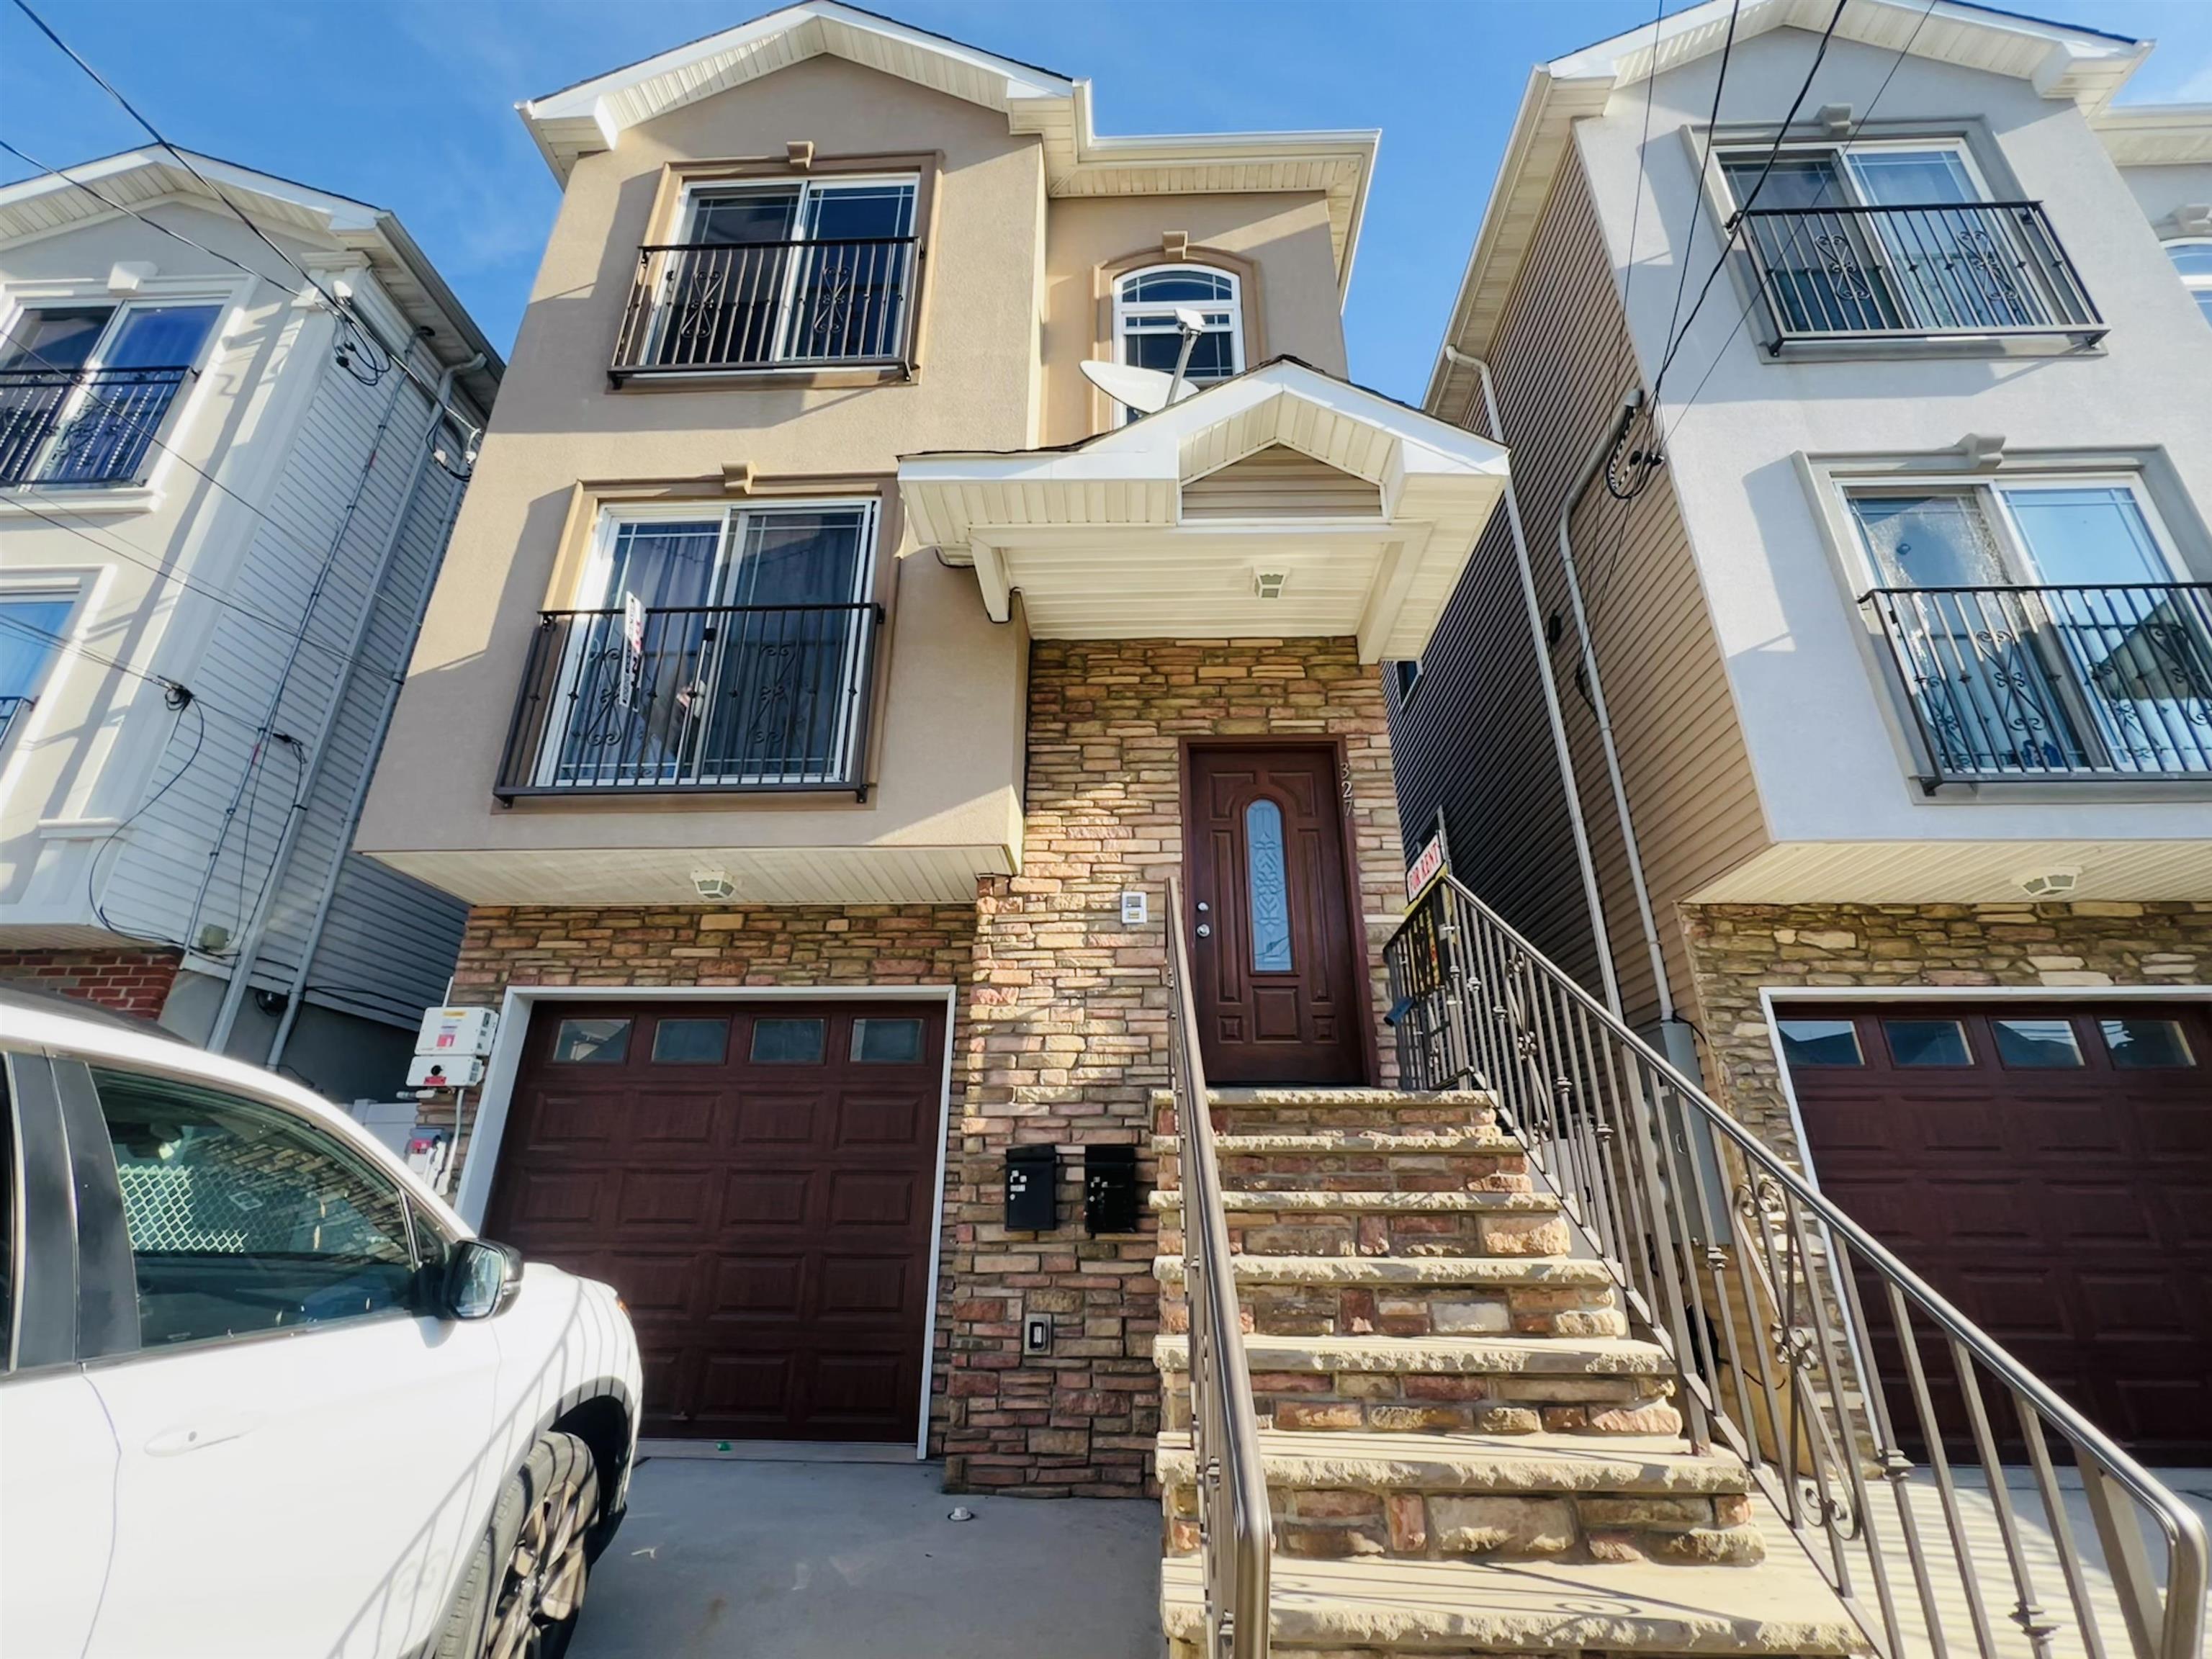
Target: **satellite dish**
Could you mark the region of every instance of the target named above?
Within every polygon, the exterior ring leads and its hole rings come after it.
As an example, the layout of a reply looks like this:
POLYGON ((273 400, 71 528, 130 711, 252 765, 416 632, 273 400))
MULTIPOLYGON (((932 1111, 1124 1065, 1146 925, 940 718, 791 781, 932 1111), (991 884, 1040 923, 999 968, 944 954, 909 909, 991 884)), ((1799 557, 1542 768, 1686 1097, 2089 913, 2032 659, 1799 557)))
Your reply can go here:
POLYGON ((1174 377, 1168 373, 1133 365, 1098 360, 1085 360, 1079 365, 1087 379, 1109 396, 1139 415, 1154 413, 1168 405, 1172 390, 1176 402, 1194 396, 1202 388, 1185 380, 1178 388, 1174 377))

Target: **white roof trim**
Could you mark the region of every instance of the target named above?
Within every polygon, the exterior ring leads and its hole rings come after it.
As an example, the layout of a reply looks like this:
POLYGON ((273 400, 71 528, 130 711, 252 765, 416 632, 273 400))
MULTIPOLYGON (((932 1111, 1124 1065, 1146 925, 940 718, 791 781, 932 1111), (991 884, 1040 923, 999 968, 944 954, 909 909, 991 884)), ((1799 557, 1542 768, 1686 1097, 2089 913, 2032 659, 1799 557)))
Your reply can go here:
MULTIPOLYGON (((372 272, 410 323, 436 330, 432 343, 442 362, 459 362, 481 351, 487 366, 465 379, 471 395, 487 410, 505 368, 501 358, 396 216, 381 208, 194 152, 184 151, 191 164, 228 201, 264 228, 337 251, 366 254, 372 272)), ((0 187, 0 244, 115 216, 102 196, 139 211, 161 200, 181 199, 228 212, 219 199, 164 147, 149 147, 67 167, 67 177, 48 172, 0 187)), ((288 283, 291 276, 270 258, 259 266, 273 280, 288 283)))
POLYGON ((1340 291, 1347 287, 1379 135, 1372 131, 1099 137, 1095 129, 1090 84, 993 54, 832 0, 802 2, 516 106, 548 164, 564 184, 578 159, 615 148, 627 129, 816 56, 834 55, 1005 113, 1011 132, 1038 135, 1044 145, 1048 191, 1054 196, 1318 191, 1328 200, 1340 291))
POLYGON ((2111 107, 2091 117, 2091 123, 2115 163, 2123 167, 2186 165, 2212 161, 2212 104, 2166 104, 2111 107))
MULTIPOLYGON (((1613 94, 1719 51, 1726 37, 1730 0, 1705 0, 1665 18, 1656 42, 1647 24, 1534 69, 1444 334, 1444 342, 1471 356, 1485 356, 1565 152, 1574 120, 1603 113, 1613 94)), ((1838 37, 1883 49, 2027 80, 2045 97, 2074 101, 2095 120, 2149 52, 2151 43, 2002 12, 1958 0, 1935 0, 1923 25, 1922 0, 1852 0, 1837 28, 1838 37)), ((1831 0, 1743 0, 1735 31, 1739 42, 1784 26, 1820 33, 1834 11, 1831 0)), ((1431 410, 1457 402, 1467 378, 1438 350, 1424 401, 1431 410)))

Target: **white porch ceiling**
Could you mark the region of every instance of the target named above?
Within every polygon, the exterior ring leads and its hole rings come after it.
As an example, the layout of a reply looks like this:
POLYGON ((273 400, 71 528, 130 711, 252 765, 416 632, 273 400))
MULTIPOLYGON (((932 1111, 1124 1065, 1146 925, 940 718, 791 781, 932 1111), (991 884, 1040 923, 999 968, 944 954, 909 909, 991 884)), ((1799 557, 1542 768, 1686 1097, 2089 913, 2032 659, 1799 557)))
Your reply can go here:
POLYGON ((974 567, 989 613, 1005 621, 1019 591, 1032 635, 1040 638, 1356 636, 1363 661, 1419 655, 1504 489, 1508 462, 1503 447, 1286 358, 1269 363, 1162 411, 1064 451, 909 456, 899 471, 908 535, 902 556, 929 547, 974 567), (1381 517, 1324 518, 1275 515, 1184 521, 1182 486, 1277 444, 1377 486, 1381 517), (1279 598, 1261 598, 1255 578, 1262 571, 1287 576, 1279 598))

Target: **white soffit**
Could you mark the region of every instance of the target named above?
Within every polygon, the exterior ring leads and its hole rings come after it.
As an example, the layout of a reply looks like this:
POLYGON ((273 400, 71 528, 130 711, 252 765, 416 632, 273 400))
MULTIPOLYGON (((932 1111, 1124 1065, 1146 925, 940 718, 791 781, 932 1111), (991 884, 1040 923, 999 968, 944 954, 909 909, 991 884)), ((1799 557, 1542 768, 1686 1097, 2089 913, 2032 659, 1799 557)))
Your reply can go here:
POLYGON ((548 163, 564 183, 579 158, 615 148, 626 129, 817 56, 830 55, 1004 113, 1012 133, 1037 135, 1043 143, 1048 191, 1054 197, 1243 192, 1322 192, 1328 202, 1341 291, 1348 283, 1379 134, 1370 131, 1100 137, 1094 131, 1090 83, 1012 60, 831 0, 805 1, 516 106, 548 163))
MULTIPOLYGON (((1655 33, 1648 24, 1538 66, 1532 72, 1444 335, 1444 342, 1468 356, 1486 356, 1578 118, 1602 114, 1613 94, 1722 50, 1728 31, 1730 0, 1707 0, 1670 15, 1655 33)), ((2045 97, 2075 101, 2094 120, 2151 51, 2151 43, 1948 0, 1850 0, 1837 27, 1836 36, 1881 50, 2027 80, 2045 97)), ((1783 27, 1820 34, 1835 11, 1831 0, 1743 0, 1735 31, 1739 42, 1783 27)), ((1471 373, 1455 365, 1439 350, 1423 403, 1431 410, 1457 406, 1468 395, 1471 373)))
POLYGON ((2212 103, 2133 106, 2109 108, 2091 117, 2091 124, 2117 165, 2129 167, 2201 164, 2212 161, 2212 103))
POLYGON ((908 538, 902 556, 929 547, 974 565, 989 614, 1007 620, 1018 590, 1031 635, 1042 638, 1356 636, 1363 661, 1420 654, 1504 491, 1508 460, 1502 447, 1292 360, 1278 359, 1162 411, 1061 451, 915 455, 901 460, 900 479, 908 538), (1182 487, 1276 444, 1376 485, 1382 516, 1348 520, 1283 517, 1183 522, 1182 487), (1263 570, 1289 576, 1279 598, 1261 599, 1255 576, 1263 570))
MULTIPOLYGON (((502 359, 393 214, 380 208, 187 150, 190 171, 164 148, 150 147, 66 167, 67 177, 50 172, 0 187, 0 245, 116 216, 117 206, 141 212, 164 200, 181 199, 226 217, 233 206, 259 227, 313 246, 363 255, 380 285, 410 322, 435 331, 429 343, 443 362, 459 362, 481 351, 487 367, 463 382, 487 410, 505 368, 502 359)), ((270 254, 258 264, 270 281, 289 285, 297 280, 270 254)))

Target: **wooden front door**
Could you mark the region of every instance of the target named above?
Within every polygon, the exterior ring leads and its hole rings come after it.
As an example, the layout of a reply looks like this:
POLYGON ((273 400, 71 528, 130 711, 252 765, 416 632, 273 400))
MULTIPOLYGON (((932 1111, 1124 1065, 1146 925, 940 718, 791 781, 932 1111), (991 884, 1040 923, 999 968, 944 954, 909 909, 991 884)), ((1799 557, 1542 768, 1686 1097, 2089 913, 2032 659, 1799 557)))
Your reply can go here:
POLYGON ((629 1305, 644 1361, 643 1432, 663 1437, 912 1441, 921 1405, 943 1072, 944 1008, 917 1002, 691 1001, 550 1003, 534 1012, 502 1141, 484 1232, 533 1256, 615 1285, 629 1305))
POLYGON ((1187 766, 1184 823, 1191 914, 1182 919, 1192 939, 1201 1055, 1209 1082, 1225 1085, 1360 1083, 1366 1079, 1361 1008, 1364 951, 1350 897, 1335 750, 1325 745, 1191 748, 1187 766))

